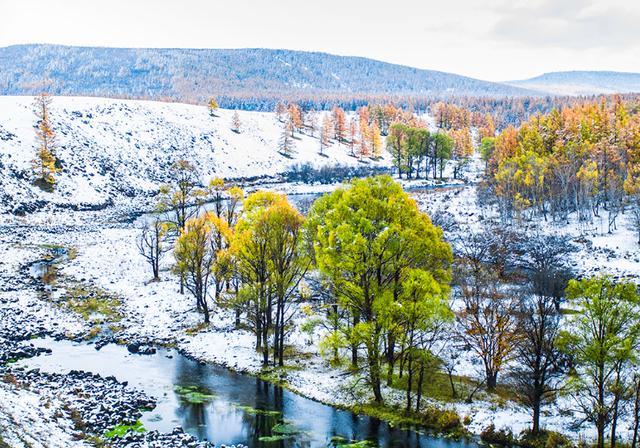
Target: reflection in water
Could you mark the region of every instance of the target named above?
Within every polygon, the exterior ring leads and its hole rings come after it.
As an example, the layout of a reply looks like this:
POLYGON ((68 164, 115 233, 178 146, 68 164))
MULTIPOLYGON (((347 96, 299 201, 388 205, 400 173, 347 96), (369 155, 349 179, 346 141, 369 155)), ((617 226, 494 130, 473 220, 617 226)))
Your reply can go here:
POLYGON ((66 372, 72 369, 90 371, 104 376, 113 375, 121 381, 126 381, 158 399, 157 408, 144 414, 142 421, 147 429, 169 432, 177 425, 202 440, 209 440, 219 445, 242 444, 255 448, 310 448, 334 446, 331 438, 338 436, 351 440, 371 440, 381 447, 477 448, 475 444, 469 444, 426 436, 413 431, 394 428, 379 420, 336 409, 305 398, 251 376, 239 374, 217 366, 201 364, 185 357, 173 350, 160 350, 153 356, 130 355, 124 347, 110 344, 98 352, 91 345, 43 339, 34 341, 34 345, 52 349, 53 354, 22 361, 20 365, 52 372, 66 372), (192 403, 176 393, 176 386, 197 388, 206 392, 206 399, 199 403, 192 403), (263 439, 275 436, 278 440, 270 441, 263 439), (273 431, 277 423, 281 432, 273 431))

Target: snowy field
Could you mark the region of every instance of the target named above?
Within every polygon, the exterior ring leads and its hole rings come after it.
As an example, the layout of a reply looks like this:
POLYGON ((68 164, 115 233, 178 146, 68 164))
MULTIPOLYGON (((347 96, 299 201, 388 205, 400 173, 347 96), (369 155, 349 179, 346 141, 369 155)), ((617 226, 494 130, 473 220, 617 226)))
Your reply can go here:
MULTIPOLYGON (((309 162, 317 166, 329 163, 358 164, 343 145, 334 145, 327 150, 328 158, 318 155, 318 139, 301 135, 294 160, 284 157, 276 151, 281 125, 270 113, 240 112, 243 130, 240 135, 230 130, 231 111, 220 110, 215 118, 210 117, 206 108, 190 105, 80 98, 55 98, 52 117, 59 134, 59 156, 66 166, 55 193, 42 193, 23 178, 33 156, 33 129, 32 98, 0 98, 0 177, 4 210, 11 211, 10 203, 48 202, 37 211, 22 217, 4 212, 0 222, 0 276, 3 298, 16 309, 27 309, 46 331, 75 337, 87 331, 87 325, 79 317, 47 304, 34 288, 22 285, 26 280, 25 267, 44 256, 46 244, 72 248, 75 256, 59 265, 55 296, 60 296, 73 281, 91 285, 121 297, 123 318, 118 338, 170 343, 199 360, 214 362, 242 372, 260 373, 262 356, 254 351, 254 336, 247 331, 235 330, 232 313, 214 307, 211 327, 194 334, 189 331, 201 321, 190 295, 179 295, 176 276, 170 272, 172 254, 165 255, 160 282, 150 282, 150 271, 134 244, 140 232, 141 220, 129 222, 129 212, 152 209, 153 199, 148 196, 165 180, 167 167, 177 158, 194 159, 205 178, 220 176, 231 178, 281 174, 293 163, 309 162), (99 205, 108 203, 112 205, 100 211, 74 211, 58 207, 72 205, 99 205)), ((605 271, 623 277, 640 277, 640 248, 624 216, 620 217, 617 232, 608 234, 599 220, 588 226, 572 222, 564 226, 544 225, 541 231, 571 235, 580 250, 570 260, 579 276, 605 271)), ((319 329, 312 335, 296 331, 287 339, 302 356, 296 357, 296 369, 288 370, 283 378, 290 388, 306 396, 330 404, 347 405, 371 398, 365 390, 352 391, 356 379, 344 370, 330 367, 319 355, 318 343, 322 335, 319 329)), ((482 170, 482 162, 475 157, 466 176, 469 183, 456 182, 432 189, 434 181, 402 181, 421 207, 432 215, 449 213, 461 233, 497 216, 477 207, 475 184, 482 170)), ((519 405, 480 392, 473 403, 439 403, 473 419, 468 429, 477 434, 492 421, 498 428, 507 427, 518 433, 530 425, 529 411, 519 405)), ((39 397, 31 392, 10 390, 0 386, 0 425, 6 426, 7 414, 26 422, 41 418, 40 429, 55 438, 63 428, 44 410, 36 410, 39 397)), ((547 408, 541 422, 549 429, 567 433, 576 417, 568 409, 572 403, 562 397, 557 406, 547 408)), ((267 188, 291 194, 324 193, 337 186, 270 183, 267 188)), ((457 372, 462 375, 480 376, 477 360, 466 352, 457 372)), ((403 393, 385 388, 387 401, 402 403, 403 393)), ((570 435, 591 439, 596 433, 587 425, 570 435)), ((60 444, 50 443, 46 446, 84 446, 59 436, 60 444)), ((623 438, 629 435, 626 421, 619 430, 623 438)), ((371 164, 390 166, 388 158, 371 164)), ((298 324, 309 318, 300 313, 296 318, 298 324)), ((24 434, 29 443, 38 435, 24 434)))
POLYGON ((317 167, 339 164, 353 166, 365 163, 375 166, 390 166, 389 159, 361 162, 349 155, 349 147, 333 143, 320 155, 319 140, 308 135, 295 134, 295 154, 288 158, 277 150, 283 126, 273 113, 238 111, 242 123, 240 133, 233 132, 231 122, 234 111, 219 109, 213 118, 206 107, 172 103, 75 97, 54 97, 51 109, 51 120, 57 135, 57 155, 64 167, 54 193, 42 192, 28 181, 35 149, 33 97, 0 97, 0 180, 2 184, 2 203, 8 211, 20 204, 44 201, 60 205, 99 206, 115 200, 153 193, 167 178, 168 167, 180 158, 195 163, 205 182, 212 177, 232 178, 271 177, 287 171, 292 164, 309 163, 317 167))

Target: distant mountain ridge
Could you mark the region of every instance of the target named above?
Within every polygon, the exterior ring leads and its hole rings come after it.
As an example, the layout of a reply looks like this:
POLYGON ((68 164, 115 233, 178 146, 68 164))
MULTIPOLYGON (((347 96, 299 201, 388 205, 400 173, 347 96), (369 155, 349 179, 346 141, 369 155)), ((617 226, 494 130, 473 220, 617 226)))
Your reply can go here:
POLYGON ((346 95, 438 96, 459 95, 484 96, 518 96, 536 94, 526 89, 433 70, 424 70, 358 57, 339 56, 323 53, 282 50, 256 49, 139 49, 61 46, 57 45, 20 45, 0 48, 0 95, 29 95, 42 91, 44 84, 52 94, 156 99, 167 98, 186 101, 201 101, 209 96, 259 98, 291 95, 306 96, 335 94, 346 95))
POLYGON ((524 88, 548 92, 553 94, 568 95, 586 95, 640 92, 640 73, 605 71, 564 71, 562 72, 550 72, 530 79, 506 82, 506 84, 524 88))

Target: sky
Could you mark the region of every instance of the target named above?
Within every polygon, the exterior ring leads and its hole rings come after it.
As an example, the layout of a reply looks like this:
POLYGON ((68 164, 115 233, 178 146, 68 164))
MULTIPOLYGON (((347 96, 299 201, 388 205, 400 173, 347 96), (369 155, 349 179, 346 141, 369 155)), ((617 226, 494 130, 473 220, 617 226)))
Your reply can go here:
POLYGON ((607 70, 640 72, 640 1, 634 0, 259 0, 0 0, 0 46, 30 43, 48 43, 91 46, 196 48, 278 48, 326 52, 340 55, 361 56, 422 68, 440 70, 492 81, 523 79, 551 71, 570 70, 607 70))

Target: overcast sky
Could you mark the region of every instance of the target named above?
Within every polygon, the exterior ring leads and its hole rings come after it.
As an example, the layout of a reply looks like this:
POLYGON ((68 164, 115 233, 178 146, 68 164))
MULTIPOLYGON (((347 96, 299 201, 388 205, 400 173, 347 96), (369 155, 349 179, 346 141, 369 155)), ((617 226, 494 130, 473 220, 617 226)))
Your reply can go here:
POLYGON ((54 43, 74 45, 130 47, 238 48, 247 47, 283 48, 362 56, 423 68, 441 70, 494 81, 525 78, 555 70, 614 70, 640 72, 640 0, 634 0, 250 0, 0 0, 0 46, 27 43, 54 43))

